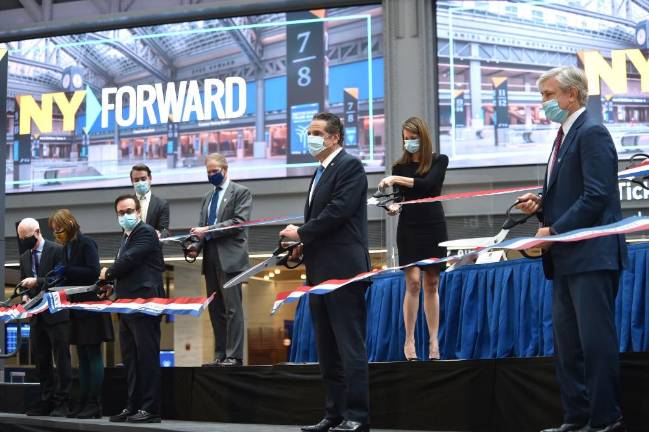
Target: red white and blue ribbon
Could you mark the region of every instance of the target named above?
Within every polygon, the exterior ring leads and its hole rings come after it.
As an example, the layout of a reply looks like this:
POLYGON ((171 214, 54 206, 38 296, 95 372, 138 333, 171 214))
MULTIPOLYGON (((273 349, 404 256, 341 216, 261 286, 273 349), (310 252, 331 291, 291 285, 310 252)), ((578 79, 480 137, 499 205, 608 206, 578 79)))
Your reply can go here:
POLYGON ((644 177, 649 176, 649 159, 636 165, 621 171, 617 174, 619 179, 630 179, 640 177, 644 177))
MULTIPOLYGON (((206 231, 203 233, 210 233, 224 231, 232 229, 268 225, 275 224, 281 222, 294 221, 303 219, 303 216, 284 216, 286 217, 270 218, 272 217, 252 220, 238 224, 214 228, 206 231)), ((173 236, 162 238, 161 237, 160 242, 184 241, 190 234, 186 234, 173 236)))
POLYGON ((279 293, 276 297, 271 313, 274 314, 283 304, 296 301, 306 293, 319 295, 326 294, 351 283, 368 279, 373 276, 389 272, 393 272, 407 267, 418 266, 460 261, 469 257, 479 255, 493 249, 527 250, 544 243, 561 243, 574 242, 612 235, 625 234, 649 230, 649 217, 632 216, 608 225, 578 229, 564 233, 545 237, 524 237, 507 240, 480 249, 465 255, 454 255, 442 258, 432 258, 419 261, 402 266, 362 273, 351 278, 339 280, 332 279, 312 287, 303 286, 293 290, 279 293))
POLYGON ((171 315, 190 315, 198 318, 215 296, 205 297, 192 297, 133 299, 103 300, 83 302, 70 302, 64 291, 47 292, 38 304, 28 311, 20 304, 7 307, 0 307, 0 321, 4 322, 19 319, 25 319, 49 310, 50 314, 65 310, 80 310, 92 312, 117 313, 129 314, 134 313, 142 313, 155 316, 166 314, 171 315))
POLYGON ((66 295, 62 290, 57 292, 51 292, 46 294, 50 312, 53 313, 64 310, 77 310, 93 312, 116 313, 126 314, 135 313, 143 313, 149 315, 156 316, 165 314, 172 315, 191 315, 198 318, 212 300, 214 295, 207 297, 150 298, 144 299, 140 298, 134 299, 103 300, 83 302, 70 302, 66 295))

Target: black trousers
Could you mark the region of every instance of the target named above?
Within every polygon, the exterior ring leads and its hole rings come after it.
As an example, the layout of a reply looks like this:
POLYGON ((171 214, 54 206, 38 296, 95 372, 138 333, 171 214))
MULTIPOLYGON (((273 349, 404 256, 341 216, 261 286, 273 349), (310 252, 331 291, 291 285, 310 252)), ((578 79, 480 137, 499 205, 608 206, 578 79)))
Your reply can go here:
POLYGON ((119 329, 121 354, 127 373, 128 400, 126 408, 131 412, 142 410, 156 414, 160 414, 160 332, 160 317, 136 313, 132 314, 120 314, 120 325, 119 329))
POLYGON ((601 427, 615 422, 621 415, 619 404, 620 395, 619 374, 619 347, 614 319, 614 304, 619 282, 619 271, 594 271, 555 278, 553 288, 553 308, 552 312, 556 368, 565 414, 565 423, 589 423, 593 427, 601 427))
POLYGON ((207 295, 215 294, 213 301, 209 304, 208 309, 215 339, 215 358, 222 360, 228 358, 243 359, 244 331, 244 320, 241 284, 223 290, 223 284, 239 273, 226 273, 220 270, 216 248, 208 245, 209 249, 206 252, 204 265, 207 295))
POLYGON ((361 282, 349 285, 325 295, 309 295, 309 305, 315 330, 319 362, 326 393, 325 418, 342 418, 369 424, 369 393, 368 364, 365 341, 367 312, 365 299, 366 283, 361 282))
POLYGON ((41 394, 41 400, 52 405, 57 405, 68 402, 71 386, 71 360, 69 346, 70 322, 62 322, 54 324, 43 323, 42 317, 36 317, 32 322, 30 331, 37 370, 40 382, 41 394), (54 372, 53 359, 56 366, 56 373, 54 372))

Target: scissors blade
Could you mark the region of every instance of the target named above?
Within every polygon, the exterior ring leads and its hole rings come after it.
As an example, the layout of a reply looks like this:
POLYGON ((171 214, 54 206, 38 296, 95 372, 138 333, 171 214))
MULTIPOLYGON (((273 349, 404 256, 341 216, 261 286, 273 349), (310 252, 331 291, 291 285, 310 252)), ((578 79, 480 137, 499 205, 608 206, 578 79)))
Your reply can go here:
POLYGON ((251 277, 262 271, 268 267, 276 265, 279 260, 283 258, 283 254, 278 256, 274 255, 261 262, 231 279, 226 282, 223 286, 224 290, 247 280, 251 277))
POLYGON ((97 284, 86 286, 65 286, 53 287, 49 289, 50 292, 54 291, 59 292, 63 292, 67 295, 71 295, 84 293, 93 292, 97 290, 97 284))

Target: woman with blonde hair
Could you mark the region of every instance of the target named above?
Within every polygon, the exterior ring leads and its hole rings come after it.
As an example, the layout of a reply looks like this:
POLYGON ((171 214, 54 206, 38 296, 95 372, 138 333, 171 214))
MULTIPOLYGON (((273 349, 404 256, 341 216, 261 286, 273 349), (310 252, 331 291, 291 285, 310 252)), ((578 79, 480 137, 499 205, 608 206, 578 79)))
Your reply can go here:
MULTIPOLYGON (((104 374, 104 367, 101 348, 101 342, 114 340, 112 321, 109 314, 72 310, 70 314, 71 325, 70 344, 77 345, 79 368, 80 394, 79 402, 67 417, 86 418, 100 418, 102 414, 100 398, 104 374)), ((64 251, 63 265, 56 269, 57 273, 64 277, 64 285, 91 285, 97 281, 100 270, 98 247, 93 239, 81 233, 78 222, 68 209, 61 209, 51 215, 48 222, 57 242, 63 245, 64 251)), ((71 296, 70 301, 95 301, 100 300, 95 293, 85 293, 71 296)))
MULTIPOLYGON (((411 117, 402 124, 402 141, 403 153, 400 159, 395 162, 392 168, 392 175, 381 180, 379 187, 392 186, 403 192, 403 199, 408 200, 440 196, 449 160, 447 156, 434 154, 429 129, 425 121, 417 117, 411 117)), ((397 233, 397 244, 399 256, 399 266, 433 257, 442 257, 446 255, 446 249, 437 245, 448 239, 444 212, 440 202, 402 206, 394 203, 389 210, 391 215, 399 214, 397 233)), ((438 291, 440 268, 439 264, 422 267, 410 267, 405 269, 406 289, 403 305, 405 332, 404 354, 407 360, 417 360, 414 332, 420 300, 421 279, 423 279, 424 301, 424 308, 429 335, 428 359, 439 359, 438 331, 439 325, 439 298, 438 291)))

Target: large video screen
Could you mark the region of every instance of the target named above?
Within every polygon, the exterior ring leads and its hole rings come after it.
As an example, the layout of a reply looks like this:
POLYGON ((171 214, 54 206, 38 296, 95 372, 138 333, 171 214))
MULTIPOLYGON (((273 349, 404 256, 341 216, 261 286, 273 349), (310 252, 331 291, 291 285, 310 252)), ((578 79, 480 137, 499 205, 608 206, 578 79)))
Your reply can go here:
POLYGON ((627 159, 635 153, 649 151, 649 66, 646 59, 649 48, 649 11, 642 2, 621 2, 614 0, 577 0, 573 1, 514 2, 502 1, 437 1, 437 33, 439 92, 439 128, 441 152, 449 155, 451 168, 538 164, 546 164, 558 126, 545 118, 536 82, 543 72, 560 65, 574 65, 584 69, 589 79, 588 111, 590 116, 605 124, 613 137, 620 159, 627 159))
POLYGON ((0 98, 6 99, 6 133, 0 136, 7 148, 6 187, 7 193, 125 186, 130 184, 129 173, 132 165, 145 162, 151 169, 155 184, 174 184, 206 181, 204 162, 206 155, 215 151, 227 156, 231 179, 264 179, 311 175, 316 161, 308 154, 305 131, 314 113, 327 110, 340 115, 346 128, 344 148, 364 162, 368 172, 384 171, 382 13, 381 5, 363 6, 192 21, 41 38, 0 44, 0 98))

